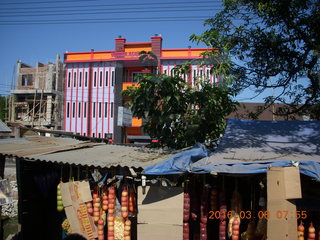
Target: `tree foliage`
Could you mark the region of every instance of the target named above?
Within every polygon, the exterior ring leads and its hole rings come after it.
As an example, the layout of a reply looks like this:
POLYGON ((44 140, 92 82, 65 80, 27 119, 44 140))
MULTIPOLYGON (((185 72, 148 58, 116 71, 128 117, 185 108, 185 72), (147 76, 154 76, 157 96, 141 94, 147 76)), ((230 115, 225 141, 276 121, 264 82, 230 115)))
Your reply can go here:
POLYGON ((205 81, 201 82, 199 81, 196 88, 192 88, 184 79, 179 77, 189 69, 183 68, 173 69, 172 76, 157 74, 149 74, 143 75, 137 88, 129 88, 123 92, 124 96, 132 99, 129 103, 134 116, 144 119, 144 130, 153 138, 158 139, 160 145, 177 149, 192 145, 196 142, 209 142, 217 140, 224 129, 226 123, 224 118, 234 110, 236 105, 231 98, 231 93, 229 89, 225 87, 216 87, 205 81))
POLYGON ((223 10, 204 23, 209 29, 200 35, 192 35, 191 40, 198 42, 203 42, 209 46, 218 49, 220 54, 227 55, 234 61, 229 70, 235 77, 233 87, 239 91, 254 86, 258 95, 267 89, 276 89, 276 95, 264 98, 267 105, 276 102, 286 103, 286 114, 309 112, 315 118, 320 119, 319 111, 320 97, 319 51, 320 47, 320 1, 314 0, 225 0, 223 10))
POLYGON ((7 109, 6 111, 6 98, 5 96, 1 96, 0 94, 0 120, 5 121, 6 113, 7 109))

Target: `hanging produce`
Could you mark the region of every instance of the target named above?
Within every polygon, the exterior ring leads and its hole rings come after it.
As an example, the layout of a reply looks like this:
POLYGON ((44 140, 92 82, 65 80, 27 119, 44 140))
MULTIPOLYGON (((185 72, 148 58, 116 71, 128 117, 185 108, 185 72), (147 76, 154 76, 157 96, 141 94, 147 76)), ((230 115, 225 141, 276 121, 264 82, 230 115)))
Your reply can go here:
POLYGON ((100 218, 100 199, 98 195, 94 194, 93 203, 93 212, 94 222, 97 224, 100 218))
POLYGON ((64 208, 63 205, 61 193, 61 187, 60 183, 62 182, 60 182, 57 187, 57 211, 61 212, 61 210, 62 212, 64 208))
POLYGON ((107 211, 108 209, 108 196, 106 191, 105 190, 102 194, 102 207, 103 211, 107 211))
POLYGON ((220 216, 219 233, 219 240, 226 240, 226 230, 227 224, 226 220, 227 210, 226 200, 224 186, 223 189, 220 194, 220 216))
POLYGON ((189 181, 188 179, 185 183, 184 194, 183 215, 183 240, 189 240, 189 233, 190 231, 189 227, 190 209, 190 195, 188 192, 188 185, 189 181))
POLYGON ((127 218, 128 216, 128 190, 126 186, 123 189, 123 190, 121 194, 121 214, 123 218, 127 218))
POLYGON ((183 225, 183 240, 189 240, 189 236, 190 230, 189 224, 188 222, 184 222, 183 225))
POLYGON ((93 208, 91 200, 90 202, 86 202, 87 211, 89 215, 92 215, 93 213, 93 208))
POLYGON ((101 217, 98 221, 98 240, 104 240, 104 221, 101 217))
POLYGON ((236 180, 234 192, 233 192, 231 200, 231 216, 229 217, 228 230, 228 236, 230 239, 232 235, 233 237, 233 222, 237 219, 239 226, 240 224, 240 218, 239 214, 241 210, 241 197, 239 192, 238 191, 238 184, 237 180, 236 180))
POLYGON ((210 210, 214 212, 218 209, 218 194, 217 189, 218 188, 214 187, 211 189, 210 196, 210 205, 211 209, 210 210))
POLYGON ((201 194, 200 212, 201 217, 200 220, 200 240, 207 240, 207 227, 208 209, 208 188, 205 186, 203 189, 202 196, 201 194))
POLYGON ((240 229, 239 225, 240 227, 240 221, 239 223, 238 218, 237 216, 233 222, 232 227, 232 240, 239 240, 239 236, 240 234, 239 229, 240 229))
POLYGON ((115 210, 115 202, 116 197, 115 194, 115 189, 112 185, 110 188, 109 186, 108 203, 108 218, 107 216, 108 224, 108 240, 114 240, 114 234, 115 230, 114 226, 115 222, 114 214, 115 210))
POLYGON ((115 189, 113 186, 109 188, 108 201, 108 212, 109 214, 113 214, 115 209, 115 202, 116 204, 115 200, 116 196, 115 195, 115 189))
POLYGON ((124 240, 131 240, 131 222, 128 218, 125 222, 124 229, 124 240))
POLYGON ((185 192, 184 195, 184 202, 183 217, 183 221, 185 222, 189 221, 190 211, 190 197, 189 193, 185 192))
POLYGON ((298 227, 298 240, 304 240, 304 231, 305 229, 303 225, 303 222, 301 221, 299 226, 298 227))
POLYGON ((309 227, 308 230, 308 240, 315 240, 315 238, 316 240, 315 229, 312 222, 311 222, 309 227))
POLYGON ((130 187, 129 192, 129 213, 133 214, 134 213, 135 213, 136 200, 136 196, 135 191, 133 187, 134 186, 130 187))

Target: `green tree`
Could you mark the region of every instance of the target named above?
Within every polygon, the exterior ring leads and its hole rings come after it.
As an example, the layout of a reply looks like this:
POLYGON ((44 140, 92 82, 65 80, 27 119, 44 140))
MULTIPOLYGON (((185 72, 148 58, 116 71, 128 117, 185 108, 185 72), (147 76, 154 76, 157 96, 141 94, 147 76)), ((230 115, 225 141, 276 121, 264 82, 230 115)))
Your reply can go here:
POLYGON ((156 55, 151 51, 141 51, 139 54, 139 60, 142 65, 143 66, 147 68, 150 67, 152 73, 155 73, 155 70, 158 64, 158 59, 156 55))
MULTIPOLYGON (((200 35, 192 35, 191 40, 198 42, 202 42, 213 48, 218 49, 220 54, 229 56, 233 61, 230 67, 230 73, 237 76, 232 83, 234 88, 239 91, 249 87, 255 87, 257 96, 267 89, 276 89, 276 95, 265 97, 266 107, 274 102, 281 102, 286 104, 286 109, 283 113, 288 114, 310 112, 313 118, 319 119, 320 91, 319 55, 320 43, 320 1, 314 0, 225 0, 223 10, 204 23, 209 29, 200 35)), ((207 54, 213 58, 218 56, 213 52, 207 54)))
POLYGON ((234 110, 236 105, 231 98, 231 91, 226 87, 216 87, 205 81, 199 84, 199 88, 191 88, 189 84, 180 76, 189 71, 189 68, 175 68, 172 76, 157 74, 149 74, 143 75, 139 83, 138 87, 134 88, 133 87, 123 91, 124 96, 131 98, 129 104, 134 116, 145 119, 143 127, 146 132, 153 138, 158 139, 160 145, 177 149, 192 145, 196 142, 209 143, 218 139, 225 128, 226 123, 224 118, 234 110))
POLYGON ((0 94, 0 120, 5 121, 6 113, 6 98, 5 96, 1 96, 0 94))

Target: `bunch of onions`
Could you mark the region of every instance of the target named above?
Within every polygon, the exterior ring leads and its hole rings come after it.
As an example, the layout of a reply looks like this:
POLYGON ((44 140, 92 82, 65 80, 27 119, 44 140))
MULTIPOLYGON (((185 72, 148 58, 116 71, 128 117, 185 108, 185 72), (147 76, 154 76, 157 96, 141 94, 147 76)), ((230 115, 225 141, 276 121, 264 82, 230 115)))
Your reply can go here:
POLYGON ((64 208, 63 205, 61 193, 61 186, 60 184, 62 183, 59 183, 57 187, 57 211, 61 212, 61 210, 62 212, 64 208))
POLYGON ((300 224, 297 229, 298 231, 298 240, 304 240, 304 231, 305 229, 303 225, 303 223, 301 220, 300 224))
POLYGON ((103 211, 107 211, 108 209, 108 196, 106 191, 102 193, 102 207, 103 211))
POLYGON ((101 217, 98 221, 98 240, 104 240, 104 221, 101 217))
POLYGON ((232 227, 232 240, 239 240, 239 239, 240 231, 239 233, 240 226, 237 216, 236 218, 233 222, 232 227))
POLYGON ((127 218, 128 216, 128 191, 127 187, 124 187, 122 192, 121 195, 121 214, 123 218, 127 218))
POLYGON ((128 219, 127 219, 124 224, 124 240, 131 240, 131 221, 128 219))
POLYGON ((311 222, 309 227, 308 230, 308 240, 315 240, 316 236, 315 231, 315 229, 312 222, 311 222))
POLYGON ((93 196, 93 210, 94 222, 97 224, 100 218, 100 199, 98 194, 96 193, 94 193, 93 196))

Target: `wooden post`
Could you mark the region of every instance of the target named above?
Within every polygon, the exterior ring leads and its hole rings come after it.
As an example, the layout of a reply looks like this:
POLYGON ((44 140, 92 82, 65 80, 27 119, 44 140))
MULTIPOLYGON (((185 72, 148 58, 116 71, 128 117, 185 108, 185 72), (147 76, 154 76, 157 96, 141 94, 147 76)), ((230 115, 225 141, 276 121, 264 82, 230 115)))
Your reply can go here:
POLYGON ((33 102, 32 117, 32 124, 31 125, 33 129, 34 124, 35 110, 35 104, 37 92, 37 89, 35 89, 34 99, 33 102))

